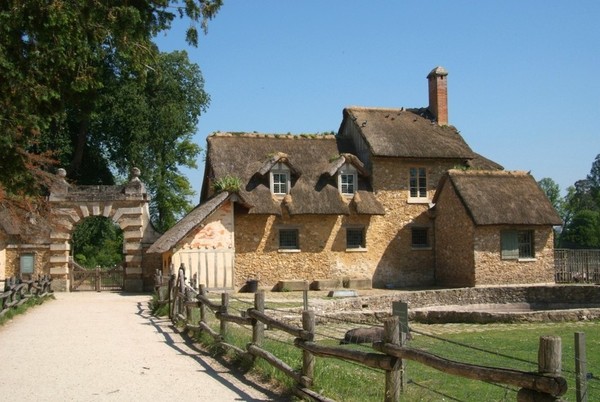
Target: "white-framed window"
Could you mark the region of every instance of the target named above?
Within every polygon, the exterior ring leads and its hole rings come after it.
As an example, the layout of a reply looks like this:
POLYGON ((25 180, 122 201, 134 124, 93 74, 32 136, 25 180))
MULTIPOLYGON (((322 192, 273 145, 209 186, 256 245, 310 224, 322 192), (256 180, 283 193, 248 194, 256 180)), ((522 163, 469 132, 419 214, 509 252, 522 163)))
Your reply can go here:
POLYGON ((299 230, 294 228, 280 228, 279 231, 279 250, 300 250, 299 243, 299 230))
POLYGON ((271 190, 272 194, 279 195, 283 195, 288 194, 290 186, 290 171, 289 167, 285 164, 280 162, 275 165, 271 170, 270 175, 270 182, 271 190))
POLYGON ((339 190, 342 195, 353 195, 357 190, 357 172, 355 167, 350 164, 346 163, 340 170, 338 176, 338 186, 339 190))
POLYGON ((501 232, 501 255, 502 259, 528 259, 535 258, 534 239, 534 231, 530 230, 506 230, 501 232))
POLYGON ((427 173, 425 167, 409 167, 409 199, 427 199, 427 173))
POLYGON ((412 248, 430 248, 431 246, 429 240, 429 231, 427 227, 411 227, 411 244, 412 248))
POLYGON ((363 227, 347 227, 346 230, 346 249, 365 249, 365 232, 363 227))

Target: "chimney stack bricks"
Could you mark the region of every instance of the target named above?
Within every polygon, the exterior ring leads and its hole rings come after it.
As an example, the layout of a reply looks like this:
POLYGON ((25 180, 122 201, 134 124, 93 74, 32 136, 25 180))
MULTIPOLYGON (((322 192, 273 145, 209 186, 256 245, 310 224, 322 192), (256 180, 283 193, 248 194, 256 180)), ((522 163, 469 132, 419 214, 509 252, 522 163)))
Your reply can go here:
POLYGON ((448 73, 442 66, 438 66, 427 75, 429 91, 429 111, 433 114, 439 126, 448 125, 448 114, 447 91, 447 77, 448 73))

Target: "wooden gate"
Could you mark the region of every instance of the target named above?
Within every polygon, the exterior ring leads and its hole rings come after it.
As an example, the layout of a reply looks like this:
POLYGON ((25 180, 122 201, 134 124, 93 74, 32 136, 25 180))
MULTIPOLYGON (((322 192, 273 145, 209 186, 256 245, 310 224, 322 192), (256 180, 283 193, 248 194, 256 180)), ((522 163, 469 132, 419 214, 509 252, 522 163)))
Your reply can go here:
POLYGON ((100 267, 92 268, 85 268, 76 263, 75 261, 71 260, 69 265, 70 267, 70 290, 73 291, 118 291, 123 290, 124 280, 124 270, 122 266, 118 266, 110 268, 104 268, 100 267))

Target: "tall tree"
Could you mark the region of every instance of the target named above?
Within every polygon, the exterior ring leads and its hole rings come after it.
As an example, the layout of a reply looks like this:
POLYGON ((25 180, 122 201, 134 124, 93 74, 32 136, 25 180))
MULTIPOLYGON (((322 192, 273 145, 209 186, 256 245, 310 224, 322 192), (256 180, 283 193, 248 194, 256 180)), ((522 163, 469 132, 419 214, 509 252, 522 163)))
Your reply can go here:
POLYGON ((203 29, 220 8, 223 0, 142 0, 131 2, 90 2, 59 0, 4 0, 0 6, 0 198, 3 193, 34 193, 39 190, 52 159, 69 159, 69 167, 72 174, 80 175, 86 149, 90 143, 89 128, 99 95, 108 75, 130 74, 140 80, 144 80, 155 59, 157 52, 151 38, 159 32, 168 29, 174 18, 186 16, 193 22, 185 37, 189 43, 196 44, 198 39, 197 24, 203 29), (117 54, 121 64, 114 63, 117 54))
POLYGON ((116 76, 101 92, 98 110, 90 126, 90 133, 95 142, 94 148, 104 150, 111 167, 125 177, 133 164, 141 169, 142 177, 152 197, 151 206, 152 220, 157 229, 164 231, 170 227, 192 206, 187 198, 193 194, 191 183, 179 170, 179 166, 194 168, 201 149, 192 139, 200 113, 206 109, 210 99, 204 90, 204 82, 199 67, 189 61, 186 52, 158 53, 153 69, 148 73, 143 85, 129 75, 116 76))
POLYGON ((543 178, 537 183, 544 192, 555 209, 564 221, 563 212, 563 200, 560 193, 560 188, 558 184, 554 180, 550 178, 543 178))

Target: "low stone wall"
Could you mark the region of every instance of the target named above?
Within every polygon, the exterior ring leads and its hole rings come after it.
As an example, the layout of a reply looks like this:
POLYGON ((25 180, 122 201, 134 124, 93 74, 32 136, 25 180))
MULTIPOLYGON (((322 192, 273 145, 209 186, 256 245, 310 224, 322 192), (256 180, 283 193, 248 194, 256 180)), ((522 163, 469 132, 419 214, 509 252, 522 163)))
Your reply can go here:
POLYGON ((323 316, 343 315, 347 319, 355 321, 372 322, 391 315, 393 301, 408 302, 410 319, 425 322, 476 322, 481 323, 494 322, 541 321, 574 321, 584 319, 600 318, 600 285, 548 285, 546 286, 486 287, 394 292, 388 295, 369 296, 336 300, 315 304, 314 308, 317 314, 323 316), (520 311, 513 313, 504 310, 496 313, 488 311, 467 311, 463 308, 449 311, 445 306, 461 306, 492 305, 494 304, 526 304, 538 308, 547 305, 560 306, 563 310, 578 309, 580 312, 571 312, 561 311, 561 316, 549 310, 528 312, 520 311), (521 314, 523 319, 517 319, 516 314, 521 314))

